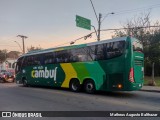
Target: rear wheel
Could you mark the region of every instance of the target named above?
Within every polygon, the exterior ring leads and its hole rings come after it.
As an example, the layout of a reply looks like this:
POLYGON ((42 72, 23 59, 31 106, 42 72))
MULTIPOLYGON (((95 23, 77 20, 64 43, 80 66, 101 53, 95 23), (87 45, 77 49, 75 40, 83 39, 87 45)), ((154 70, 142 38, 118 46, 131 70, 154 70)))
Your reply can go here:
POLYGON ((80 90, 80 86, 81 88, 80 83, 78 79, 74 79, 70 81, 69 87, 71 90, 71 91, 75 92, 79 92, 80 90))
POLYGON ((93 80, 87 80, 84 84, 84 88, 85 92, 91 94, 95 93, 96 89, 95 88, 95 84, 93 80))

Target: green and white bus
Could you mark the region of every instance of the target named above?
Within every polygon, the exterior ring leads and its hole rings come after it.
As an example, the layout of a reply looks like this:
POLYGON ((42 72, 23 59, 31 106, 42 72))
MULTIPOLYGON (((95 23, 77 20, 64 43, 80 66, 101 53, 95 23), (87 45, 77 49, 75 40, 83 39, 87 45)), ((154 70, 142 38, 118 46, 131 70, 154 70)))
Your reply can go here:
POLYGON ((119 37, 121 38, 116 38, 108 40, 99 41, 86 44, 77 45, 61 47, 48 49, 35 51, 30 52, 23 55, 17 60, 16 71, 16 82, 25 86, 33 85, 40 86, 48 86, 70 88, 72 91, 77 92, 83 89, 88 93, 93 93, 97 90, 104 91, 128 91, 139 90, 143 86, 144 78, 144 57, 142 45, 140 41, 135 38, 131 37, 119 37))

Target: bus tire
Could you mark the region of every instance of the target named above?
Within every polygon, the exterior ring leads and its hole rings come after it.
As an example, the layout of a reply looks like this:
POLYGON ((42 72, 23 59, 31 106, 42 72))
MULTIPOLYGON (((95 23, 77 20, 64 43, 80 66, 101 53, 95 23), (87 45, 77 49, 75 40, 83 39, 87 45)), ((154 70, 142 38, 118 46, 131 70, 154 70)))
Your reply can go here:
POLYGON ((95 85, 94 81, 89 79, 90 80, 86 80, 84 84, 84 89, 86 93, 91 94, 95 93, 96 89, 95 90, 95 85))
POLYGON ((28 87, 27 81, 28 80, 24 79, 23 79, 22 83, 23 81, 23 86, 26 87, 28 87))
POLYGON ((80 83, 78 79, 72 79, 70 82, 69 87, 71 91, 75 92, 79 92, 81 87, 80 83))

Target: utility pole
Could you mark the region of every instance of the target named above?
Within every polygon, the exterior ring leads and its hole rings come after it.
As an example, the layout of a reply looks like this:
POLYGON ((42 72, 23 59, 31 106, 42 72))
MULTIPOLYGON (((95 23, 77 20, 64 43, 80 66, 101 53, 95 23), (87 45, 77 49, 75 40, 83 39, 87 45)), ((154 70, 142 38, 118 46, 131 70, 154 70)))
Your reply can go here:
POLYGON ((93 4, 92 0, 90 0, 92 7, 94 11, 95 15, 97 19, 98 24, 98 28, 97 32, 98 30, 97 37, 97 41, 100 41, 100 34, 101 28, 101 24, 104 19, 110 14, 114 14, 114 12, 106 14, 104 18, 103 19, 103 20, 101 20, 102 16, 101 12, 100 14, 99 12, 99 17, 98 17, 95 9, 93 4))
POLYGON ((23 35, 19 35, 16 37, 21 37, 22 38, 23 50, 23 54, 25 54, 25 48, 24 39, 28 38, 28 37, 23 35))
POLYGON ((154 75, 154 71, 155 63, 153 61, 152 66, 152 80, 151 84, 152 86, 156 86, 154 75))
POLYGON ((99 13, 98 26, 98 32, 97 41, 100 41, 100 35, 101 23, 102 14, 100 13, 99 13))

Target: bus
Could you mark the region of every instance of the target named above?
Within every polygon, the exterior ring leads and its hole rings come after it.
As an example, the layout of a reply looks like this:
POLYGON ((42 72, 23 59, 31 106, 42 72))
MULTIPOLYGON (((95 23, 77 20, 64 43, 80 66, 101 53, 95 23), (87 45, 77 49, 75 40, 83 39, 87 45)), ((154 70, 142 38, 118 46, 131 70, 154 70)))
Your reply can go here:
POLYGON ((137 39, 133 37, 128 36, 126 37, 114 38, 112 39, 99 41, 86 44, 75 45, 48 49, 41 50, 29 52, 25 54, 18 58, 15 71, 16 75, 16 83, 26 86, 34 85, 39 86, 50 86, 55 87, 70 88, 72 91, 77 92, 83 89, 87 93, 93 93, 98 90, 99 91, 128 91, 139 90, 143 86, 144 78, 144 59, 143 48, 141 42, 137 39))

